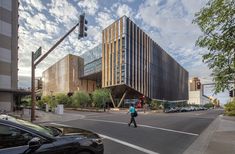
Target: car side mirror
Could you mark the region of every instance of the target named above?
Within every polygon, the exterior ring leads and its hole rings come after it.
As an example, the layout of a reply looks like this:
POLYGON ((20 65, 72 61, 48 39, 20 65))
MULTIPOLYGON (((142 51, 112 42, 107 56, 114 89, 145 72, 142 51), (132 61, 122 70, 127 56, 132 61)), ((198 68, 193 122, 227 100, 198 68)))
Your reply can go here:
POLYGON ((41 142, 40 139, 41 138, 36 137, 32 138, 28 143, 29 147, 29 149, 36 149, 40 147, 41 146, 41 142))

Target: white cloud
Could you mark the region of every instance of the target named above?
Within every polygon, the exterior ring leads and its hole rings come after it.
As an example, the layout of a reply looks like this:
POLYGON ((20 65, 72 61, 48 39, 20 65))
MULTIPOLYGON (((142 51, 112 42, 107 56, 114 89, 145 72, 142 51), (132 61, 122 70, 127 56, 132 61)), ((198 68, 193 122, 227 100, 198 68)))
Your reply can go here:
POLYGON ((136 0, 122 0, 122 2, 126 2, 131 3, 135 1, 136 0))
POLYGON ((197 12, 199 12, 202 7, 205 6, 208 1, 209 0, 181 0, 181 1, 183 5, 187 11, 189 13, 193 15, 197 12))
POLYGON ((112 17, 110 13, 104 12, 99 12, 97 16, 96 21, 99 25, 99 27, 100 25, 102 29, 106 28, 106 27, 115 21, 112 17))
MULTIPOLYGON (((192 55, 198 55, 199 48, 195 47, 195 43, 197 39, 201 33, 198 27, 192 24, 193 17, 193 13, 188 13, 188 8, 184 8, 186 3, 184 0, 184 5, 181 1, 167 0, 169 1, 157 0, 158 1, 151 0, 147 0, 143 4, 139 6, 139 13, 134 17, 138 20, 144 21, 145 25, 152 27, 154 30, 149 35, 161 46, 168 52, 169 52, 175 57, 180 57, 184 59, 184 63, 190 62, 192 57, 186 55, 188 54, 184 52, 189 50, 192 55)), ((201 7, 200 2, 199 2, 198 6, 195 2, 194 6, 197 8, 201 7)), ((196 58, 201 60, 201 56, 196 58)))
POLYGON ((41 10, 45 9, 47 8, 44 6, 43 7, 42 1, 38 0, 29 0, 29 3, 31 3, 31 7, 32 6, 39 11, 43 11, 41 10))
POLYGON ((132 9, 127 5, 125 4, 121 4, 117 6, 117 11, 116 12, 119 17, 123 17, 121 16, 126 15, 127 17, 131 17, 132 18, 133 13, 132 9))
POLYGON ((62 24, 68 29, 70 28, 78 22, 78 16, 79 14, 77 10, 73 5, 74 4, 69 3, 68 1, 64 1, 52 0, 50 4, 48 4, 49 8, 49 12, 51 15, 55 20, 58 24, 62 24))
POLYGON ((82 0, 78 2, 78 5, 84 9, 85 11, 86 9, 85 13, 87 13, 91 15, 95 15, 95 14, 97 11, 99 7, 98 5, 98 1, 96 0, 82 0))
POLYGON ((102 30, 100 26, 89 26, 88 29, 89 29, 88 32, 88 36, 93 38, 95 42, 96 40, 97 44, 103 43, 102 42, 102 30))

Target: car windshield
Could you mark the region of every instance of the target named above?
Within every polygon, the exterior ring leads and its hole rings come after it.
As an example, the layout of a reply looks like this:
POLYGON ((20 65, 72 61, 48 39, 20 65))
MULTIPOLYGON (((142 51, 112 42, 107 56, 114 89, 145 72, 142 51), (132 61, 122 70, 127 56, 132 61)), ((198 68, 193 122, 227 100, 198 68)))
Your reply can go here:
POLYGON ((32 129, 37 131, 41 133, 44 133, 52 137, 54 136, 54 135, 53 131, 49 128, 39 125, 32 123, 28 121, 17 118, 11 116, 5 115, 0 115, 0 119, 2 119, 10 121, 21 125, 32 129))

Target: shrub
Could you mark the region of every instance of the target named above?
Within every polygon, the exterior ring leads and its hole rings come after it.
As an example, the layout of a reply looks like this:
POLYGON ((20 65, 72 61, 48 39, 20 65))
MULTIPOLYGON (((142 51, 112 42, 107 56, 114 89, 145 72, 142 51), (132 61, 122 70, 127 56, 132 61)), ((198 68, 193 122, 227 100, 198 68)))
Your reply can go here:
POLYGON ((42 109, 44 105, 44 101, 43 100, 39 100, 35 102, 37 103, 36 104, 42 109))
POLYGON ((105 103, 109 101, 110 101, 110 90, 108 89, 97 89, 92 93, 92 97, 95 107, 100 107, 98 108, 104 107, 105 103))
POLYGON ((155 110, 162 109, 163 108, 162 103, 161 101, 153 100, 152 100, 150 104, 150 108, 155 110))
POLYGON ((47 104, 50 106, 48 107, 55 108, 57 106, 57 102, 55 100, 55 96, 48 96, 50 95, 42 97, 42 101, 41 99, 40 104, 44 105, 42 104, 47 104))
POLYGON ((90 96, 86 93, 82 91, 78 91, 80 92, 75 92, 72 97, 72 106, 77 107, 87 107, 91 105, 91 101, 90 96))
POLYGON ((61 94, 56 94, 55 98, 56 104, 62 104, 66 107, 72 106, 71 105, 71 98, 66 95, 67 94, 59 93, 61 94))
POLYGON ((213 103, 208 103, 203 106, 208 109, 214 107, 213 103))
POLYGON ((25 106, 23 107, 31 106, 31 101, 32 103, 31 98, 31 96, 26 96, 22 98, 21 105, 25 106))
POLYGON ((232 101, 226 104, 225 105, 225 114, 231 116, 235 116, 235 99, 232 100, 232 101))

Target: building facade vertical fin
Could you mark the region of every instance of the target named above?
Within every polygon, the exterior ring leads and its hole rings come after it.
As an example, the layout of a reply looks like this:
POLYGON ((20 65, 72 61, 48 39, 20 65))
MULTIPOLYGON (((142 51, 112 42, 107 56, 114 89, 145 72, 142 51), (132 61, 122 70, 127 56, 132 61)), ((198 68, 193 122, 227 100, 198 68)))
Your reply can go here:
POLYGON ((123 52, 122 47, 122 41, 123 27, 123 18, 121 18, 120 21, 120 37, 119 35, 120 41, 120 52, 119 50, 120 54, 120 59, 119 57, 120 63, 119 69, 120 75, 120 84, 122 81, 122 50, 123 52))
POLYGON ((102 32, 102 43, 103 41, 102 46, 102 56, 103 54, 102 63, 102 79, 101 77, 102 83, 102 87, 106 86, 104 84, 104 74, 105 70, 104 65, 105 55, 104 50, 105 52, 105 44, 106 44, 104 40, 105 35, 104 34, 104 29, 102 32))
POLYGON ((140 77, 140 50, 139 37, 140 35, 139 34, 140 32, 138 26, 137 28, 137 40, 136 38, 137 46, 137 54, 138 52, 137 59, 137 68, 138 72, 137 70, 138 74, 137 76, 138 86, 138 91, 140 91, 140 84, 141 86, 140 77))
POLYGON ((114 85, 114 75, 115 71, 114 73, 115 68, 114 70, 115 65, 114 61, 115 63, 115 58, 114 53, 115 53, 114 49, 115 49, 114 45, 115 33, 115 23, 113 23, 111 27, 113 28, 111 28, 112 32, 112 35, 111 40, 112 38, 111 43, 112 48, 111 46, 112 52, 111 50, 112 55, 111 53, 112 59, 112 79, 111 77, 112 81, 112 85, 114 85))
POLYGON ((116 51, 115 52, 116 56, 116 60, 115 69, 116 70, 115 73, 115 86, 117 83, 117 73, 118 69, 117 71, 118 67, 117 68, 118 64, 118 59, 119 61, 118 56, 118 35, 119 31, 117 30, 119 30, 118 26, 118 22, 119 21, 115 22, 116 32, 115 40, 116 44, 115 42, 116 47, 116 51))
POLYGON ((107 85, 108 79, 108 61, 109 57, 108 56, 108 51, 109 53, 108 48, 109 43, 108 40, 109 42, 108 37, 108 31, 106 28, 105 33, 105 43, 106 41, 105 48, 105 84, 104 82, 105 86, 109 86, 107 85))
POLYGON ((110 52, 111 52, 110 49, 111 51, 110 45, 111 39, 111 35, 110 26, 108 29, 108 36, 109 40, 108 38, 109 43, 108 41, 108 46, 107 53, 108 51, 107 56, 108 54, 107 63, 107 68, 108 66, 107 73, 108 71, 107 77, 108 77, 107 81, 107 85, 110 86, 110 67, 111 69, 110 64, 111 64, 110 61, 110 57, 111 59, 110 52))

